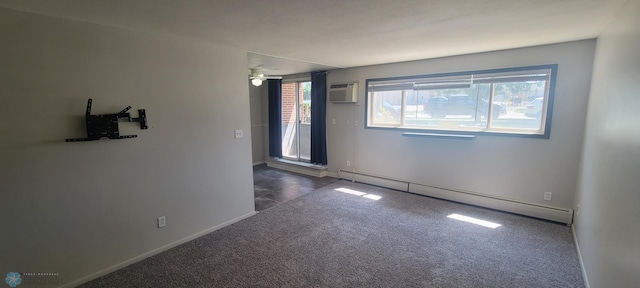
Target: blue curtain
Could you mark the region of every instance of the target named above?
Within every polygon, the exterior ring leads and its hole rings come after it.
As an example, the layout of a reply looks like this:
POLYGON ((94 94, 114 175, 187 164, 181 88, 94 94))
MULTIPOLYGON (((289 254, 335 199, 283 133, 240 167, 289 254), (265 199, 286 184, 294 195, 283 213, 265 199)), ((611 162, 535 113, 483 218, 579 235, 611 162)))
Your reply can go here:
POLYGON ((311 153, 311 163, 326 165, 327 163, 326 127, 327 88, 326 77, 326 72, 313 72, 311 75, 311 153))
POLYGON ((282 124, 281 117, 282 85, 282 80, 268 80, 268 97, 269 131, 269 156, 274 157, 282 158, 282 124))

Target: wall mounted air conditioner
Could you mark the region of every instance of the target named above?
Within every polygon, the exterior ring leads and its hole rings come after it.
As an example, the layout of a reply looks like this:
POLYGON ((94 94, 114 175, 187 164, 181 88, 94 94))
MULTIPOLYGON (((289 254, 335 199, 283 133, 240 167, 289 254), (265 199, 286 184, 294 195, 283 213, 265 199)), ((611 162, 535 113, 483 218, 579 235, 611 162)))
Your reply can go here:
POLYGON ((356 103, 357 101, 358 90, 357 83, 350 83, 346 84, 334 84, 330 86, 329 93, 329 101, 333 103, 356 103))

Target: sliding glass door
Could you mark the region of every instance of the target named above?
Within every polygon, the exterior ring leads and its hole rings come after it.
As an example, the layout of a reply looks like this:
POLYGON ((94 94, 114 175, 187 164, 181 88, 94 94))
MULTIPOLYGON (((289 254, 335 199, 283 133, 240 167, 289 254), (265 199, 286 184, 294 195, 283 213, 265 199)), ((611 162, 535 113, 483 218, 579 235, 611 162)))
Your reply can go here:
POLYGON ((283 158, 291 160, 309 162, 310 158, 311 103, 311 81, 304 82, 290 82, 282 84, 282 152, 283 158))

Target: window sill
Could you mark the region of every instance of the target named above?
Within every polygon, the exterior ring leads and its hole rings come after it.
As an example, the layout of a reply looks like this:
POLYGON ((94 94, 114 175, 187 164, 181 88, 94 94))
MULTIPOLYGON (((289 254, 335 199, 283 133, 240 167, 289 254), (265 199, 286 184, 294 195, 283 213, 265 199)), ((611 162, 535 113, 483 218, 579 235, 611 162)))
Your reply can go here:
POLYGON ((327 167, 319 165, 308 163, 289 160, 277 158, 270 158, 265 161, 267 166, 288 171, 307 175, 317 177, 323 177, 327 176, 327 167))
POLYGON ((476 137, 475 135, 459 134, 452 134, 430 133, 420 133, 406 132, 401 135, 407 137, 419 137, 440 138, 456 139, 467 140, 471 140, 475 138, 476 137))

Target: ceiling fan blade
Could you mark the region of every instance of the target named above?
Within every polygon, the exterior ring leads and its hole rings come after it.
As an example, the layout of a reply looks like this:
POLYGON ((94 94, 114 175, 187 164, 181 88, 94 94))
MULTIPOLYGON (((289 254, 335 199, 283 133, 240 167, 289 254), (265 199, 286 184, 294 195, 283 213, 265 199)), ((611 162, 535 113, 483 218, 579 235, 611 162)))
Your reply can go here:
POLYGON ((250 77, 249 77, 251 80, 256 79, 264 80, 271 79, 282 79, 282 76, 278 76, 264 75, 262 70, 256 67, 257 68, 251 68, 250 71, 250 77))

